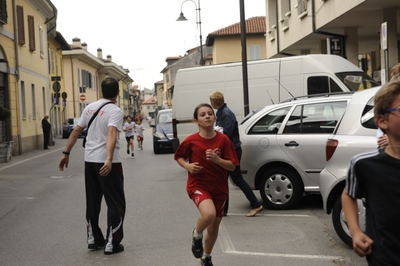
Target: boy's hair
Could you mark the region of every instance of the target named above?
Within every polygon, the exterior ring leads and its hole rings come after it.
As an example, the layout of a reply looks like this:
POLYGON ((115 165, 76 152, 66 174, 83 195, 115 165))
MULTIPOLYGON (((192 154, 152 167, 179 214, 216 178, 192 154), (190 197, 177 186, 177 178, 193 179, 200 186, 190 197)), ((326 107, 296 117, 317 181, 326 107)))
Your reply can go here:
POLYGON ((200 104, 195 108, 193 116, 195 120, 196 119, 197 121, 198 117, 198 110, 202 107, 208 107, 212 110, 213 114, 214 115, 215 115, 214 112, 214 110, 210 104, 206 103, 202 103, 200 104))
POLYGON ((212 101, 215 105, 219 106, 222 106, 225 102, 224 100, 224 96, 221 92, 217 91, 213 91, 210 95, 209 97, 210 101, 211 103, 212 101))
POLYGON ((103 97, 107 99, 110 99, 118 95, 119 87, 118 81, 114 78, 110 77, 106 77, 102 82, 101 85, 103 97))
POLYGON ((391 79, 390 80, 392 81, 396 79, 399 79, 400 77, 400 63, 397 64, 391 68, 390 77, 391 79))
POLYGON ((377 118, 381 115, 388 116, 388 112, 386 111, 391 108, 394 101, 400 94, 400 79, 399 79, 392 81, 384 85, 379 89, 375 95, 374 102, 374 114, 375 122, 377 122, 377 118))

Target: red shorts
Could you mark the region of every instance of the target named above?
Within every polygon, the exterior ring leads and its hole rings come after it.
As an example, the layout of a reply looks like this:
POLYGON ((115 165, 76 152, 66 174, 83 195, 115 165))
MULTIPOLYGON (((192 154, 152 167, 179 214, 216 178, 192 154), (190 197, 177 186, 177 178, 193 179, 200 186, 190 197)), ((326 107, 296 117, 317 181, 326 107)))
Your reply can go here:
POLYGON ((144 139, 144 138, 138 135, 137 136, 137 140, 139 141, 143 141, 144 139))
POLYGON ((193 191, 194 192, 189 192, 189 196, 193 201, 196 205, 198 207, 201 202, 207 199, 211 199, 213 201, 216 211, 216 217, 223 217, 225 202, 226 204, 226 197, 221 195, 221 198, 220 200, 218 197, 213 197, 209 192, 205 190, 200 188, 193 191))

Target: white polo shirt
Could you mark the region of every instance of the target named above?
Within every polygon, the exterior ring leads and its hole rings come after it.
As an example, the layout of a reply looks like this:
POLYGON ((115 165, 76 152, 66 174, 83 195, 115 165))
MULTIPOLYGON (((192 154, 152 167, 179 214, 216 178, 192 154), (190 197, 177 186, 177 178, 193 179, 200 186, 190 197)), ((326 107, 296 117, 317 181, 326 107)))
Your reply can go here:
MULTIPOLYGON (((100 111, 92 123, 88 131, 85 153, 85 162, 104 163, 107 157, 106 150, 106 144, 108 131, 108 127, 112 126, 116 127, 118 131, 117 138, 117 142, 114 150, 113 159, 113 163, 122 162, 119 153, 119 144, 120 132, 122 131, 123 113, 121 109, 114 104, 106 104, 100 111)), ((86 129, 92 116, 103 104, 111 100, 105 99, 101 99, 87 106, 86 106, 78 123, 78 125, 86 129)))

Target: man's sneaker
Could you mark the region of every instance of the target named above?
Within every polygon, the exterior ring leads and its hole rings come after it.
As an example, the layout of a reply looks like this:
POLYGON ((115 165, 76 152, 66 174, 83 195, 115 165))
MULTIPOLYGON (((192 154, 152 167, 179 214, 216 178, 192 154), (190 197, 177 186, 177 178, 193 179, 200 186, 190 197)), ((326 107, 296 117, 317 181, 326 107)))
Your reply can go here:
POLYGON ((105 250, 104 248, 104 253, 105 255, 109 255, 117 253, 124 251, 124 246, 122 244, 118 244, 120 245, 112 247, 111 248, 106 246, 105 250))
POLYGON ((131 157, 134 157, 134 153, 131 153, 131 157))
POLYGON ((200 260, 200 264, 203 266, 213 266, 213 264, 211 260, 211 256, 209 257, 202 257, 200 260))
POLYGON ((127 149, 127 153, 129 156, 130 151, 131 150, 127 149))
POLYGON ((96 250, 104 248, 105 244, 104 243, 102 244, 90 243, 92 244, 88 244, 88 249, 92 250, 96 250))
POLYGON ((203 247, 202 238, 196 238, 194 235, 194 233, 195 227, 192 232, 192 252, 195 258, 201 258, 203 254, 203 247))

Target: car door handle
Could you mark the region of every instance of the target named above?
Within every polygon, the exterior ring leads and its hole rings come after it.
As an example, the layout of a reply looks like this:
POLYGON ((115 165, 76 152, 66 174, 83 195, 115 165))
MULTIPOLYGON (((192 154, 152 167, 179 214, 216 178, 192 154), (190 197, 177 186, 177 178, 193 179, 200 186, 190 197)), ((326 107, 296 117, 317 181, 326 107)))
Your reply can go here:
POLYGON ((291 141, 288 143, 283 144, 287 147, 292 147, 296 146, 296 147, 300 145, 295 141, 291 141))

